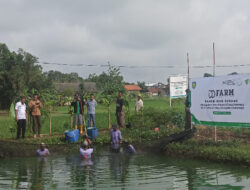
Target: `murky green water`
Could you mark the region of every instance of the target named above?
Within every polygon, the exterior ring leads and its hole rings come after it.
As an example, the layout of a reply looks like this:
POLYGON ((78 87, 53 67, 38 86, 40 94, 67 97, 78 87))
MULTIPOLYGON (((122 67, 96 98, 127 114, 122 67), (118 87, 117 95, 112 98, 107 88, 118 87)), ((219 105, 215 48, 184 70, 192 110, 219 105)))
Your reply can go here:
POLYGON ((31 158, 15 158, 0 160, 0 189, 13 189, 24 188, 40 190, 41 189, 116 189, 140 189, 145 190, 184 189, 198 189, 202 190, 223 189, 233 189, 237 190, 244 189, 250 189, 250 169, 241 167, 197 161, 174 158, 166 158, 166 156, 143 153, 128 157, 121 154, 110 153, 107 148, 102 148, 96 152, 91 162, 87 162, 80 159, 79 154, 61 156, 57 155, 51 156, 47 159, 31 158))

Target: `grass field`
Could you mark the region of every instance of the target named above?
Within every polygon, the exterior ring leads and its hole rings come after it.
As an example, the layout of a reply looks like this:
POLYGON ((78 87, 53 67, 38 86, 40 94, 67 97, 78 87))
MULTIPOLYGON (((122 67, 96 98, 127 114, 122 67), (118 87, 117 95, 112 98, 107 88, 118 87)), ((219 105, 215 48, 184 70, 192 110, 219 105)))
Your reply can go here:
MULTIPOLYGON (((52 115, 52 134, 63 134, 65 130, 70 129, 71 127, 71 116, 69 113, 69 106, 64 106, 62 107, 56 107, 52 115)), ((11 128, 15 129, 17 124, 9 118, 7 113, 1 112, 0 117, 0 139, 12 138, 16 138, 16 131, 11 132, 11 128)), ((148 110, 148 111, 152 110, 156 110, 162 112, 166 111, 170 109, 169 104, 169 99, 164 97, 165 98, 154 98, 148 99, 150 98, 144 100, 144 108, 148 110)), ((96 111, 96 120, 97 128, 101 129, 102 128, 108 128, 108 115, 107 106, 98 104, 96 111)), ((42 134, 49 134, 49 120, 46 116, 42 116, 42 134)), ((184 105, 181 100, 174 100, 173 105, 171 109, 184 110, 184 105)), ((134 117, 133 116, 135 113, 134 108, 136 100, 131 100, 129 103, 130 116, 134 117)), ((116 123, 115 112, 115 104, 112 104, 111 109, 111 123, 116 123)), ((31 136, 29 128, 29 125, 27 125, 26 136, 31 136)), ((87 122, 87 115, 85 114, 86 124, 87 122)), ((127 115, 126 113, 126 120, 128 120, 127 115)))

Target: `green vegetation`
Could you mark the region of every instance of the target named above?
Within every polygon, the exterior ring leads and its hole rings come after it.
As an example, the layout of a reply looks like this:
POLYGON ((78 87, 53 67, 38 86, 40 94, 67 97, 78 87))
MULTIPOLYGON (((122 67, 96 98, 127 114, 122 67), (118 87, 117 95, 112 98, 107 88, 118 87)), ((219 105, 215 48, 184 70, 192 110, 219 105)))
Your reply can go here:
POLYGON ((166 145, 165 150, 167 154, 174 155, 179 155, 192 158, 196 158, 215 161, 228 162, 233 162, 238 164, 242 164, 250 166, 250 144, 247 144, 241 141, 235 140, 228 141, 214 142, 210 140, 206 140, 198 141, 193 139, 183 142, 173 143, 166 145))
MULTIPOLYGON (((128 111, 130 114, 131 129, 122 129, 123 137, 132 141, 143 141, 150 140, 158 138, 158 134, 153 130, 157 126, 160 130, 159 137, 165 136, 177 131, 183 130, 184 106, 181 100, 176 100, 172 109, 169 108, 169 99, 167 98, 155 99, 145 99, 144 102, 145 109, 143 114, 141 113, 136 114, 134 111, 135 100, 129 101, 129 110, 126 111, 126 121, 128 121, 128 111)), ((69 107, 64 106, 62 107, 56 107, 55 111, 52 112, 52 135, 59 139, 57 143, 63 143, 60 139, 60 135, 64 134, 64 131, 71 128, 71 114, 69 114, 69 107)), ((98 129, 100 134, 97 142, 105 143, 109 142, 108 115, 108 110, 106 109, 106 105, 98 104, 96 111, 96 121, 98 129)), ((0 116, 0 139, 12 138, 16 138, 16 132, 10 130, 13 129, 13 124, 7 115, 3 116, 0 116)), ((49 118, 42 115, 42 134, 49 135, 49 118)), ((115 105, 114 103, 110 105, 111 111, 111 123, 116 123, 115 112, 115 105)), ((40 142, 40 140, 26 139, 25 142, 36 143, 40 142)), ((29 126, 27 126, 27 136, 32 136, 29 131, 29 126)), ((49 138, 41 138, 41 139, 50 142, 49 138)))

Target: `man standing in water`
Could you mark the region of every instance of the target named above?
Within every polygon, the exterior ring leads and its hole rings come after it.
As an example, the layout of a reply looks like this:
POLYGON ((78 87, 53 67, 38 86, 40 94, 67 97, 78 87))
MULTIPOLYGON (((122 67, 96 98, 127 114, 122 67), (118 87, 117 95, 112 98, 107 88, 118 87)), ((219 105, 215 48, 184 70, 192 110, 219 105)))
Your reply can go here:
POLYGON ((26 124, 26 120, 28 117, 27 118, 26 106, 25 101, 26 101, 25 97, 21 97, 21 100, 20 101, 16 103, 15 110, 15 116, 17 123, 18 127, 17 128, 17 139, 21 139, 20 138, 21 133, 22 135, 23 140, 25 138, 26 124))
POLYGON ((123 128, 125 125, 125 120, 124 105, 124 99, 122 97, 122 92, 119 92, 118 97, 116 103, 116 112, 117 124, 121 127, 123 128))
POLYGON ((91 120, 94 128, 95 126, 96 128, 95 115, 95 111, 97 104, 97 103, 94 98, 94 96, 92 93, 90 96, 90 100, 87 101, 87 105, 88 117, 88 127, 91 127, 91 120))
POLYGON ((71 103, 71 106, 75 107, 74 108, 75 118, 75 129, 78 129, 78 122, 80 125, 80 134, 83 135, 83 128, 84 106, 85 105, 84 101, 82 101, 79 94, 76 94, 75 96, 75 100, 71 103))
POLYGON ((38 129, 38 136, 41 137, 41 113, 40 109, 42 108, 42 104, 39 99, 38 101, 38 96, 39 95, 35 94, 34 93, 33 98, 29 103, 29 108, 30 108, 33 121, 33 128, 34 138, 36 138, 36 132, 38 129))
POLYGON ((122 138, 120 130, 118 129, 116 124, 113 124, 112 127, 112 129, 110 133, 110 140, 111 146, 111 150, 115 152, 119 152, 120 150, 120 145, 122 142, 122 138))
POLYGON ((50 155, 50 153, 48 149, 46 148, 46 144, 45 143, 41 143, 40 146, 40 147, 37 151, 37 155, 41 157, 46 157, 50 155))

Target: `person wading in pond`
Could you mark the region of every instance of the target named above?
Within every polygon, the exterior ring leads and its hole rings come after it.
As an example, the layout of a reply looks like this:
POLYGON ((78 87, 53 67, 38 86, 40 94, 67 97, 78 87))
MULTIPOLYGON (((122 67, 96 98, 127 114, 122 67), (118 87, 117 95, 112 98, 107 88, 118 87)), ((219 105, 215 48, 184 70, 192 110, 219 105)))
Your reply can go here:
POLYGON ((78 122, 80 126, 80 134, 83 135, 83 126, 84 112, 84 108, 85 102, 81 100, 79 93, 78 95, 77 93, 74 100, 71 104, 71 106, 75 107, 74 108, 75 118, 75 129, 78 129, 78 122))
POLYGON ((28 117, 27 118, 26 106, 25 101, 26 101, 25 97, 21 97, 20 101, 16 103, 15 108, 15 118, 17 122, 17 139, 21 139, 20 138, 21 133, 22 135, 23 140, 25 137, 26 125, 26 121, 28 117))
POLYGON ((138 112, 143 110, 143 102, 141 96, 141 94, 138 94, 136 103, 135 107, 135 111, 138 112))
POLYGON ((46 157, 50 155, 50 153, 48 149, 46 148, 46 144, 45 143, 41 143, 40 146, 40 147, 37 151, 37 155, 41 157, 46 157))
POLYGON ((95 127, 96 127, 95 116, 95 111, 97 104, 96 100, 94 99, 94 95, 92 94, 91 93, 90 98, 87 102, 88 119, 88 127, 92 127, 91 126, 91 121, 93 125, 92 126, 95 127))
POLYGON ((90 159, 94 149, 91 147, 90 148, 91 144, 91 142, 88 138, 87 140, 85 140, 80 149, 80 153, 83 159, 90 159))
POLYGON ((120 145, 122 142, 122 136, 120 130, 118 129, 116 124, 113 124, 112 127, 112 129, 110 133, 110 139, 111 147, 111 151, 118 152, 120 151, 120 145))
POLYGON ((40 109, 42 108, 42 104, 40 100, 38 100, 38 96, 39 95, 35 94, 34 93, 33 98, 29 103, 29 107, 30 109, 33 122, 33 130, 34 138, 36 138, 37 130, 38 132, 38 136, 41 137, 41 113, 40 109))
POLYGON ((116 112, 117 124, 120 125, 118 126, 123 128, 125 125, 125 120, 124 105, 124 99, 122 97, 122 92, 120 92, 119 91, 118 96, 116 103, 116 112))
POLYGON ((133 145, 127 140, 126 139, 123 143, 124 148, 124 152, 128 154, 135 154, 136 152, 136 151, 133 145))

